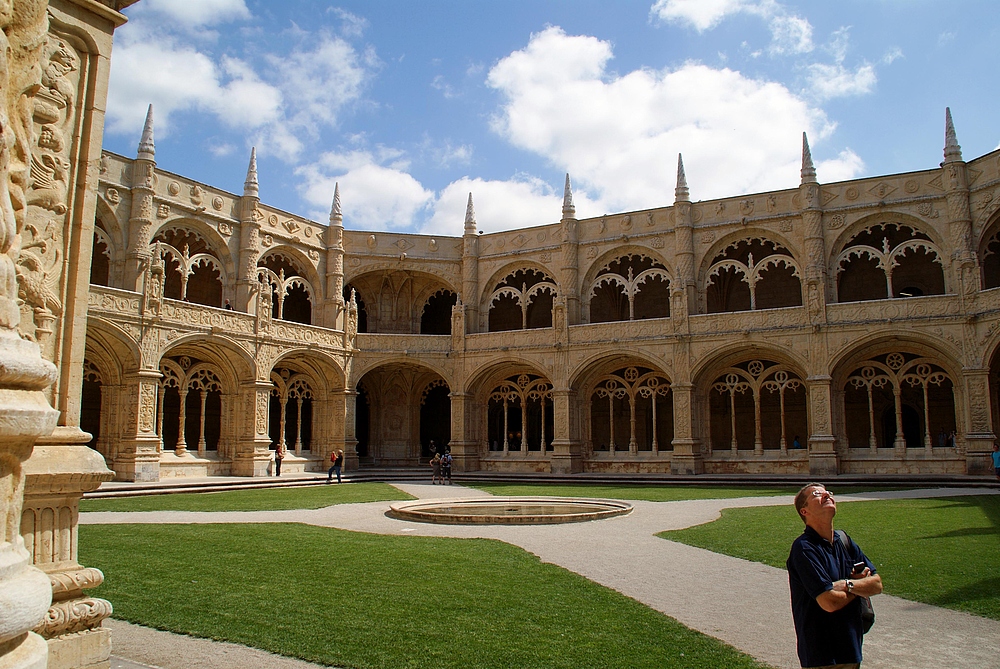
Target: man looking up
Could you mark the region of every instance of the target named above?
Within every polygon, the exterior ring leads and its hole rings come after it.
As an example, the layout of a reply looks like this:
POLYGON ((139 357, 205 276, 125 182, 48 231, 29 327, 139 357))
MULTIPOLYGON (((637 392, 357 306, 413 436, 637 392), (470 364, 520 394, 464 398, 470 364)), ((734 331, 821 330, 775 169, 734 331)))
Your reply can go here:
POLYGON ((862 656, 863 629, 859 597, 868 597, 882 592, 881 578, 875 572, 875 567, 853 541, 847 540, 848 547, 835 536, 833 522, 836 511, 836 503, 832 494, 821 484, 811 483, 802 488, 795 497, 795 507, 806 526, 804 532, 794 541, 786 564, 789 576, 792 612, 796 631, 798 656, 802 667, 808 668, 851 669, 860 667, 862 656))

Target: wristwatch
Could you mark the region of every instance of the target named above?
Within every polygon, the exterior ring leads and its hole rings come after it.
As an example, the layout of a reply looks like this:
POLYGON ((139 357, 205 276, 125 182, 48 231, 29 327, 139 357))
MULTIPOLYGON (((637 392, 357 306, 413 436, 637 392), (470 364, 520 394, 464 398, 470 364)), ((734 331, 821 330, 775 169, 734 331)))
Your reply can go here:
POLYGON ((855 584, 852 580, 846 579, 845 578, 846 584, 846 590, 849 594, 853 592, 853 587, 854 589, 855 584))

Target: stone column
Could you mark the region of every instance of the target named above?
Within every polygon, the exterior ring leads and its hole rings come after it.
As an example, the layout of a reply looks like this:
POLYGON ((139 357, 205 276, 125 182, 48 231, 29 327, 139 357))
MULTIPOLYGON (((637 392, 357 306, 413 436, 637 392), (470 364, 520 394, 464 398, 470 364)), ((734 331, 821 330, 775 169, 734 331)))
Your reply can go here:
POLYGON ((338 330, 344 330, 344 313, 345 309, 344 288, 344 267, 343 220, 338 182, 335 186, 334 197, 329 220, 330 224, 325 235, 326 251, 326 293, 324 302, 326 306, 324 318, 324 322, 327 327, 338 330))
MULTIPOLYGON (((472 194, 470 192, 467 207, 463 239, 462 272, 462 291, 461 300, 464 310, 463 319, 466 330, 462 334, 477 332, 479 322, 479 297, 478 256, 479 250, 474 207, 472 194)), ((453 336, 456 334, 453 329, 453 336)))
POLYGON ((359 463, 356 447, 358 443, 356 436, 356 400, 359 392, 350 389, 342 391, 343 403, 343 432, 344 436, 343 445, 345 456, 344 468, 349 471, 357 470, 359 463))
POLYGON ((809 439, 809 471, 812 476, 833 476, 839 473, 838 459, 835 447, 835 438, 832 432, 832 378, 825 375, 809 376, 806 381, 809 401, 809 421, 811 428, 809 439))
POLYGON ((110 630, 101 627, 101 622, 113 612, 109 601, 87 595, 85 591, 101 584, 105 578, 100 570, 79 565, 77 554, 78 506, 83 493, 97 489, 103 481, 113 478, 99 453, 85 446, 91 436, 76 428, 58 427, 52 435, 38 439, 31 459, 25 464, 26 490, 21 532, 34 564, 45 572, 50 580, 53 600, 44 620, 34 631, 47 640, 49 652, 48 669, 66 669, 107 667, 111 649, 110 630))
POLYGON ((819 325, 826 322, 826 255, 820 192, 820 186, 817 180, 806 133, 803 134, 801 180, 798 195, 803 226, 806 255, 805 280, 805 299, 810 320, 813 325, 819 325))
POLYGON ((994 474, 991 456, 992 448, 995 438, 995 426, 991 428, 990 421, 988 368, 965 368, 962 373, 964 389, 965 411, 958 416, 960 423, 959 430, 964 430, 964 438, 967 474, 988 476, 994 474))
POLYGON ((675 320, 675 330, 681 331, 680 323, 686 330, 688 314, 697 314, 697 295, 694 265, 695 253, 694 248, 692 207, 681 154, 678 154, 678 162, 675 192, 675 255, 676 269, 675 286, 671 286, 672 295, 679 290, 684 292, 686 303, 684 310, 678 300, 673 300, 671 307, 671 318, 675 320))
POLYGON ((259 246, 260 215, 258 207, 259 196, 255 149, 253 147, 244 188, 244 192, 239 202, 240 222, 240 239, 239 262, 234 310, 250 313, 250 307, 257 290, 261 290, 261 285, 257 280, 257 264, 260 253, 259 246))
POLYGON ((968 170, 962 156, 950 110, 946 107, 946 132, 944 152, 944 160, 941 165, 942 177, 947 202, 948 228, 952 250, 951 259, 954 270, 953 281, 957 286, 950 292, 956 292, 961 295, 964 311, 969 312, 980 286, 980 274, 974 246, 973 237, 968 170))
POLYGON ((452 392, 449 395, 451 402, 451 429, 449 445, 452 453, 455 471, 460 472, 478 471, 480 467, 479 462, 479 444, 475 438, 475 427, 474 420, 475 410, 472 393, 452 392))
POLYGON ((124 288, 136 292, 142 292, 141 280, 150 258, 150 244, 155 223, 154 207, 155 163, 155 148, 153 139, 153 109, 151 104, 148 109, 146 121, 136 158, 131 167, 131 208, 127 231, 127 244, 124 277, 124 288))
POLYGON ((160 435, 156 434, 156 403, 159 389, 158 384, 162 374, 157 370, 145 369, 126 376, 123 384, 125 392, 118 394, 121 400, 120 411, 122 431, 120 446, 111 465, 119 480, 142 482, 159 480, 160 435))
POLYGON ((269 448, 270 440, 268 433, 269 411, 269 397, 274 385, 270 381, 260 380, 241 386, 239 394, 239 406, 244 407, 237 430, 240 436, 233 462, 232 474, 236 476, 257 477, 267 476, 271 457, 269 448))
POLYGON ((551 472, 562 474, 579 473, 583 471, 583 460, 582 447, 579 437, 577 409, 577 397, 575 391, 566 387, 552 390, 553 411, 554 419, 551 464, 551 472))
POLYGON ((560 292, 565 304, 564 328, 580 322, 579 271, 578 266, 579 247, 578 238, 578 224, 572 194, 569 174, 566 174, 562 215, 560 226, 561 248, 560 292))
POLYGON ((690 383, 674 383, 671 387, 671 392, 673 399, 674 437, 672 441, 673 451, 671 462, 671 473, 678 475, 694 475, 704 473, 704 461, 700 449, 700 440, 695 437, 692 420, 694 401, 694 386, 690 383))

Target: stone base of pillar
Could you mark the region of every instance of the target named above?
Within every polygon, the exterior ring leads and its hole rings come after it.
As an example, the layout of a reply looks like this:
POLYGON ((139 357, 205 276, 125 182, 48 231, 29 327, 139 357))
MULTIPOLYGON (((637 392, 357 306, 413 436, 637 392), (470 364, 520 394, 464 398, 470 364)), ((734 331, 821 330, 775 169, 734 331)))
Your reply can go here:
POLYGON ((550 459, 551 472, 555 474, 573 474, 583 472, 583 459, 581 455, 577 453, 553 453, 550 459))
POLYGON ((453 459, 453 472, 471 472, 480 470, 478 444, 474 442, 468 442, 450 441, 448 447, 450 448, 453 459))
POLYGON ((271 461, 271 451, 264 451, 247 454, 238 454, 234 459, 232 467, 232 475, 246 477, 265 477, 269 476, 271 461))
POLYGON ((76 634, 48 640, 48 669, 109 669, 110 665, 111 641, 111 631, 100 627, 76 634))
POLYGON ((0 669, 47 669, 48 651, 45 640, 35 633, 28 632, 20 638, 0 644, 0 669))
POLYGON ((986 475, 993 476, 994 472, 991 454, 996 438, 992 433, 966 433, 964 440, 964 444, 966 456, 966 474, 982 476, 986 475))
POLYGON ((839 472, 838 460, 836 452, 809 452, 809 474, 815 477, 836 476, 839 472))
POLYGON ((705 470, 704 465, 704 460, 701 454, 697 453, 678 453, 675 451, 671 458, 671 474, 676 475, 697 475, 704 474, 705 470))
POLYGON ((138 457, 133 453, 124 453, 118 455, 111 464, 116 480, 135 482, 155 482, 160 480, 160 473, 159 456, 155 454, 148 456, 143 455, 138 457))

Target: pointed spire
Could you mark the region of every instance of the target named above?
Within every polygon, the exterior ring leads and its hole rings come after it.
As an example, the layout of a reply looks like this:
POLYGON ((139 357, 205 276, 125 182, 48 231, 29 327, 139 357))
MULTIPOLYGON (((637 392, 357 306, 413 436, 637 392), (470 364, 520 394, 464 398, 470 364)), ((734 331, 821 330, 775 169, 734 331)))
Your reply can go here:
POLYGON ((957 141, 957 136, 950 109, 946 107, 946 126, 944 156, 944 163, 955 162, 960 162, 963 160, 960 146, 957 141))
POLYGON ((564 219, 575 218, 576 215, 572 192, 570 176, 567 172, 565 181, 563 206, 562 210, 564 219))
POLYGON ((675 202, 690 202, 690 196, 684 167, 682 158, 682 154, 678 153, 678 157, 676 187, 675 188, 675 202))
POLYGON ((254 147, 252 147, 250 161, 244 186, 244 197, 259 197, 259 186, 257 172, 256 152, 254 147))
POLYGON ((330 226, 342 226, 343 222, 343 218, 339 190, 339 182, 335 182, 335 189, 333 197, 329 220, 330 226))
POLYGON ((817 183, 816 171, 813 162, 806 132, 802 133, 802 163, 800 175, 801 175, 801 184, 813 183, 817 183))
POLYGON ((137 159, 155 160, 155 151, 153 127, 153 105, 149 104, 147 113, 137 153, 137 159))
POLYGON ((473 195, 470 191, 469 195, 465 218, 465 226, 464 230, 465 234, 476 234, 476 220, 473 199, 473 195))

